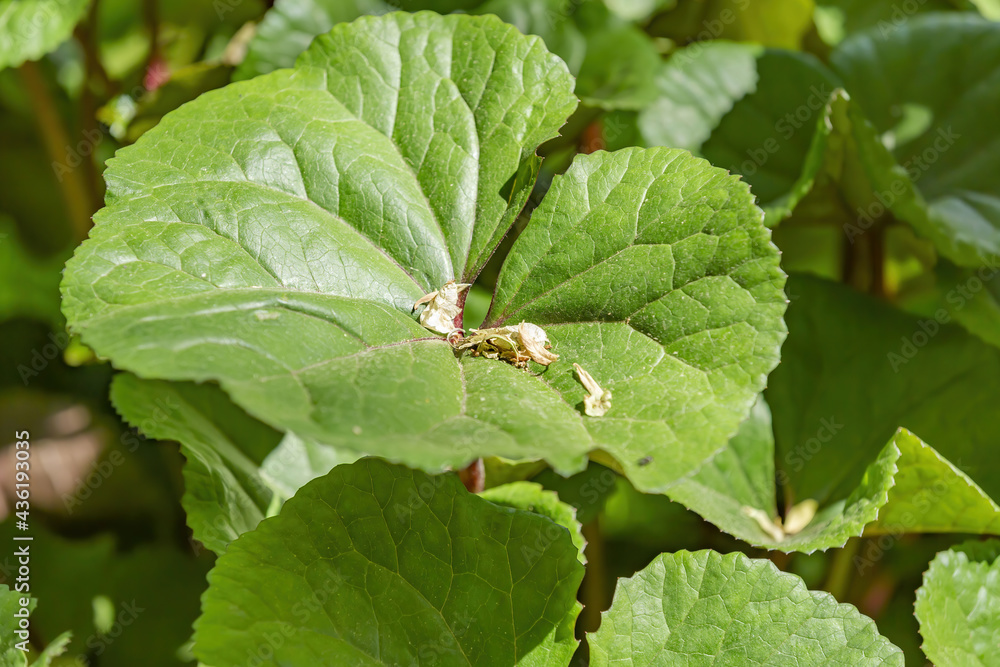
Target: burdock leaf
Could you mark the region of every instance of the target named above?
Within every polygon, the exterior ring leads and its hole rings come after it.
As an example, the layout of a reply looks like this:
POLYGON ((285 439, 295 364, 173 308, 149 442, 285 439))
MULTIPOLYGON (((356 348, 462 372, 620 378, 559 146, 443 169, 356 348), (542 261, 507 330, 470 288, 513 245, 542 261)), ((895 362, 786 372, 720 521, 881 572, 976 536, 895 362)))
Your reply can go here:
POLYGON ((684 151, 656 148, 580 157, 564 176, 559 176, 506 260, 489 320, 536 333, 522 356, 550 365, 521 370, 420 326, 413 305, 452 280, 470 283, 520 210, 538 164, 533 148, 555 132, 576 104, 566 67, 540 44, 493 18, 420 14, 361 19, 318 38, 296 66, 206 94, 172 114, 110 162, 108 206, 97 214, 93 232, 68 265, 62 288, 69 327, 100 355, 143 379, 216 382, 240 408, 270 427, 340 451, 373 454, 431 471, 465 465, 474 458, 544 459, 562 474, 580 471, 594 450, 644 490, 661 490, 695 469, 734 433, 779 357, 785 302, 777 253, 746 184, 684 151), (584 415, 585 389, 572 371, 577 362, 614 398, 603 417, 584 415))

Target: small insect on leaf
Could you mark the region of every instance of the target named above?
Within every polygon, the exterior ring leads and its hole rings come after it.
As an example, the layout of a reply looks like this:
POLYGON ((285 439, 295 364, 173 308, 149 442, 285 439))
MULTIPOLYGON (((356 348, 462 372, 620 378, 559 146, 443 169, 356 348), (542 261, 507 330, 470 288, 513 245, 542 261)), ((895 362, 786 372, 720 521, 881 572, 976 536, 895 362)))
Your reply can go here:
POLYGON ((415 302, 413 308, 414 312, 421 305, 426 305, 419 317, 420 324, 436 333, 448 334, 455 329, 454 320, 461 314, 462 310, 458 304, 459 296, 461 292, 469 288, 472 284, 457 283, 453 281, 448 281, 438 290, 425 295, 415 302))
POLYGON ((611 392, 602 388, 591 375, 578 364, 574 362, 573 366, 578 378, 588 393, 584 400, 585 413, 589 416, 596 417, 603 417, 611 407, 612 396, 611 392))

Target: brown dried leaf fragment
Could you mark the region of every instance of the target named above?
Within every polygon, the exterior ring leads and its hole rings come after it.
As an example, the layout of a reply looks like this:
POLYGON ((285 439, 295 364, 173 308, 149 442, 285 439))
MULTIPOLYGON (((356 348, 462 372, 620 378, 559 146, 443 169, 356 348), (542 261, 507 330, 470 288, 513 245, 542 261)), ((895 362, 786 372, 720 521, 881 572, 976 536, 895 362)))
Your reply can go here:
POLYGON ((482 356, 492 359, 499 359, 521 368, 526 367, 529 360, 547 366, 560 357, 549 351, 550 343, 544 330, 533 324, 523 322, 519 325, 482 329, 471 329, 469 337, 456 340, 453 344, 457 350, 472 350, 473 356, 482 356))
POLYGON ((584 400, 585 413, 589 416, 596 417, 603 417, 611 407, 612 396, 611 392, 602 388, 591 375, 578 364, 574 362, 573 366, 576 372, 578 378, 588 393, 584 400))
POLYGON ((447 282, 438 290, 425 295, 415 302, 413 308, 414 312, 421 305, 427 304, 426 308, 420 313, 419 322, 425 327, 440 334, 447 334, 455 329, 454 320, 461 314, 462 310, 458 305, 459 294, 472 284, 457 283, 453 280, 447 282))

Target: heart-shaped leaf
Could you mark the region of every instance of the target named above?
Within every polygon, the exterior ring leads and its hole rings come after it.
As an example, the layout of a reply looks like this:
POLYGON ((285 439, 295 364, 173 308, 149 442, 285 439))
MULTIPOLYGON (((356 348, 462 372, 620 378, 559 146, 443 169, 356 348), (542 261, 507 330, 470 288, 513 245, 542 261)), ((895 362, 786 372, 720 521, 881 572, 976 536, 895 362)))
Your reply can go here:
POLYGON ((567 664, 577 644, 572 631, 579 607, 575 597, 584 572, 570 534, 547 518, 529 512, 498 506, 467 492, 455 474, 433 477, 372 458, 339 467, 302 488, 275 516, 232 544, 209 576, 211 586, 203 599, 203 616, 196 622, 195 653, 202 660, 217 667, 241 665, 262 645, 272 649, 257 656, 260 665, 309 666, 320 664, 383 665, 567 664))
POLYGON ((706 551, 663 554, 635 576, 620 581, 610 610, 604 613, 599 631, 588 636, 594 667, 615 664, 642 666, 682 664, 709 664, 727 666, 794 664, 859 666, 904 665, 902 652, 879 634, 874 622, 848 604, 839 604, 831 594, 809 591, 799 577, 779 571, 769 560, 752 560, 740 553, 722 554, 706 551))
POLYGON ((90 0, 0 0, 0 69, 19 65, 28 60, 36 60, 53 50, 70 36, 74 27, 87 10, 90 0))
POLYGON ((337 448, 383 456, 429 470, 461 465, 483 455, 546 460, 563 474, 583 468, 589 451, 601 448, 645 490, 665 488, 726 443, 777 361, 785 302, 777 254, 745 184, 685 152, 660 148, 583 156, 555 183, 505 262, 487 326, 518 325, 523 319, 545 328, 560 358, 538 376, 500 361, 456 352, 450 343, 419 325, 410 312, 415 301, 450 280, 472 280, 519 210, 532 182, 535 145, 552 134, 575 105, 566 68, 540 45, 493 18, 424 14, 361 19, 317 39, 295 70, 283 70, 210 93, 177 111, 108 164, 109 206, 97 214, 94 232, 69 264, 63 284, 64 310, 73 329, 101 355, 144 378, 219 382, 236 404, 273 428, 337 448), (576 362, 616 397, 605 417, 586 417, 576 362))
POLYGON ((990 666, 1000 664, 996 649, 1000 640, 1000 541, 992 540, 988 542, 969 542, 938 554, 925 574, 923 586, 918 590, 915 611, 924 641, 922 648, 928 657, 939 667, 964 667, 968 665, 990 666))

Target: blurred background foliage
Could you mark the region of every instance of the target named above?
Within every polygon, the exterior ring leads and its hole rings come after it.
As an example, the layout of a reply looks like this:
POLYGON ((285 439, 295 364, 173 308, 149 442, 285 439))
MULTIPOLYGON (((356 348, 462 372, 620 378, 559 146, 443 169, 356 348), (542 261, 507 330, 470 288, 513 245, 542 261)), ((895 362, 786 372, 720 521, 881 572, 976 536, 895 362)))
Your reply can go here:
MULTIPOLYGON (((686 148, 750 181, 782 251, 785 271, 823 276, 869 295, 885 308, 926 316, 945 308, 973 335, 994 346, 1000 344, 1000 282, 988 279, 958 304, 947 297, 1000 254, 1000 152, 981 150, 995 144, 1000 91, 1000 45, 995 38, 970 42, 967 36, 1000 18, 997 0, 397 0, 89 0, 0 0, 0 433, 6 446, 15 430, 30 429, 36 474, 33 501, 35 622, 32 644, 40 650, 66 629, 74 632, 68 651, 52 664, 175 665, 194 661, 185 647, 214 556, 191 538, 181 506, 183 459, 174 443, 151 441, 119 419, 107 398, 112 371, 64 332, 58 289, 62 266, 82 239, 103 199, 104 160, 154 126, 163 115, 210 89, 290 65, 314 36, 343 21, 396 9, 494 14, 541 38, 574 72, 582 104, 559 137, 546 145, 534 203, 577 153, 635 145, 668 145, 686 148), (911 171, 889 203, 882 195, 904 177, 899 170, 931 147, 943 122, 971 138, 911 171), (863 52, 886 48, 886 36, 906 31, 874 72, 863 52), (33 10, 47 12, 42 25, 20 23, 33 10)), ((963 539, 963 535, 903 535, 878 548, 870 567, 857 568, 853 557, 870 552, 877 538, 854 538, 845 549, 811 554, 768 552, 735 540, 666 496, 643 495, 605 467, 595 465, 568 481, 542 469, 529 472, 578 508, 589 542, 583 629, 596 626, 595 611, 609 604, 616 577, 631 575, 664 550, 711 548, 765 557, 875 619, 884 634, 907 652, 908 664, 924 664, 912 604, 920 578, 935 553, 963 539)), ((469 298, 467 325, 482 320, 499 267, 488 264, 469 298)), ((0 515, 10 513, 12 455, 0 453, 0 515)), ((0 526, 0 541, 9 544, 10 518, 0 526)), ((9 581, 13 564, 0 561, 0 575, 9 581)), ((875 333, 858 329, 844 334, 862 339, 875 333)), ((777 425, 783 406, 772 400, 777 425)))

